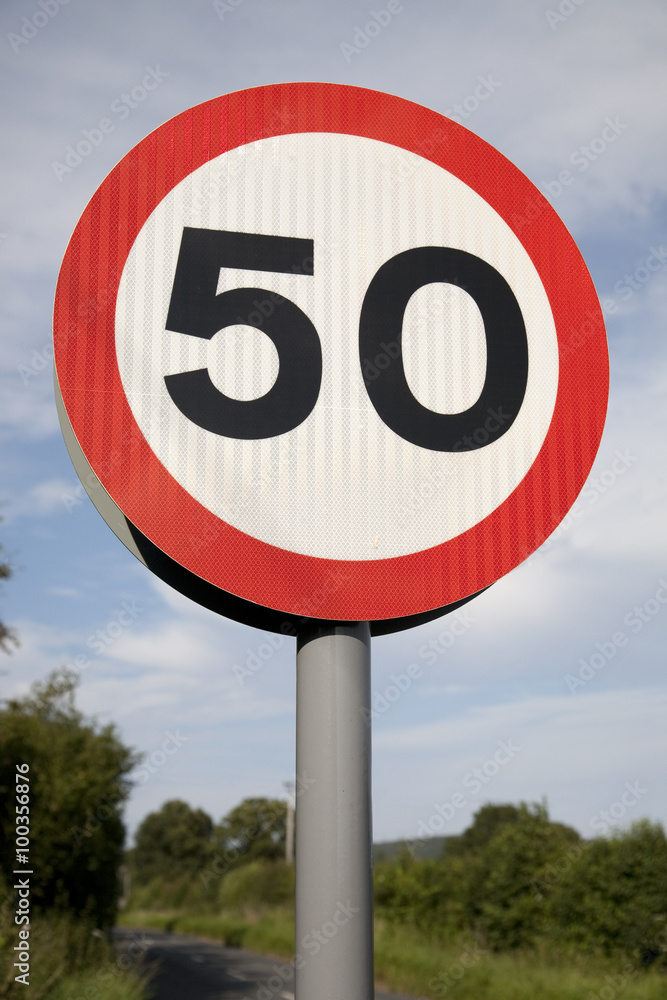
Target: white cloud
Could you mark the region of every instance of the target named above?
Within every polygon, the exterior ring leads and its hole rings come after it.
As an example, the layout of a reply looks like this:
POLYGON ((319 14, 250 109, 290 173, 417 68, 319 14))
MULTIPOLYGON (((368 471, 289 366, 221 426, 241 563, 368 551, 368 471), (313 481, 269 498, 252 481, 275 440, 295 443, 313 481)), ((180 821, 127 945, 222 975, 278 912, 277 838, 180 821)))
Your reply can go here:
POLYGON ((105 654, 106 658, 124 663, 163 670, 173 670, 186 672, 188 668, 202 674, 215 665, 216 651, 211 639, 187 621, 181 619, 167 622, 155 628, 141 629, 128 626, 127 630, 109 646, 105 654))
POLYGON ((64 513, 66 508, 63 502, 63 496, 71 496, 77 487, 76 481, 62 477, 58 477, 35 484, 21 496, 14 499, 9 499, 7 509, 7 519, 31 517, 44 517, 56 513, 64 513))
MULTIPOLYGON (((528 698, 513 702, 475 706, 467 709, 455 719, 448 718, 403 729, 387 729, 375 736, 374 745, 379 749, 398 749, 403 753, 426 748, 448 749, 475 755, 477 747, 484 745, 485 734, 494 733, 518 738, 518 733, 530 731, 532 740, 549 728, 568 731, 573 738, 576 731, 590 736, 591 727, 597 731, 617 726, 619 717, 623 718, 625 725, 640 726, 642 717, 647 722, 657 723, 667 704, 667 692, 661 689, 631 690, 626 689, 599 693, 528 698)), ((588 746, 589 761, 598 752, 597 763, 603 764, 608 750, 599 751, 588 746)))
MULTIPOLYGON (((643 691, 630 689, 577 696, 535 697, 471 708, 455 716, 449 715, 434 722, 377 733, 374 739, 375 766, 380 786, 393 786, 395 798, 403 805, 402 835, 416 837, 418 822, 431 814, 434 803, 448 801, 456 790, 466 793, 467 805, 442 832, 453 833, 463 829, 474 811, 485 801, 538 801, 547 793, 553 818, 575 825, 584 835, 593 836, 589 819, 619 796, 625 781, 639 781, 649 789, 636 818, 646 814, 663 819, 667 813, 667 794, 656 777, 656 762, 664 757, 667 742, 662 721, 667 707, 667 695, 663 686, 643 691), (476 794, 470 794, 472 782, 464 783, 465 776, 494 757, 499 740, 519 749, 502 767, 488 766, 476 794)), ((398 821, 397 809, 387 810, 386 802, 381 809, 382 820, 388 824, 398 821)))
POLYGON ((50 587, 47 592, 51 595, 68 599, 79 600, 84 596, 82 591, 69 587, 50 587))
POLYGON ((25 439, 32 441, 47 438, 59 432, 59 424, 53 400, 53 393, 48 377, 29 389, 20 386, 12 376, 4 375, 0 394, 2 415, 0 422, 6 429, 0 432, 6 443, 13 438, 17 440, 25 439))

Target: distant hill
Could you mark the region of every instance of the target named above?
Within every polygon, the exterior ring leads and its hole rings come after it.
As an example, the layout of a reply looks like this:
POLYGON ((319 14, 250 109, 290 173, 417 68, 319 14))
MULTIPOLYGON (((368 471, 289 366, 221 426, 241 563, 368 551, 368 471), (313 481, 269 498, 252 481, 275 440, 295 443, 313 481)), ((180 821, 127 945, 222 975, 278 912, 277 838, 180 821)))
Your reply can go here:
POLYGON ((373 861, 375 862, 395 857, 412 847, 411 853, 419 860, 436 859, 442 857, 448 843, 458 842, 460 838, 452 835, 452 837, 434 837, 419 841, 401 840, 390 842, 377 843, 373 845, 373 861))

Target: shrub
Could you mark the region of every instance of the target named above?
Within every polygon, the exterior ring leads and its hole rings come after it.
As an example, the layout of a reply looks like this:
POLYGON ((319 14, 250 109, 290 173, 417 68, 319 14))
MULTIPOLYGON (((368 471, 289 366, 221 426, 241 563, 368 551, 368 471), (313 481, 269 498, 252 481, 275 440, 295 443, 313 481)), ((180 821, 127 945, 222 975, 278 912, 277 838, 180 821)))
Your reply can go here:
POLYGON ((531 945, 546 928, 547 918, 546 909, 535 888, 535 883, 542 875, 549 864, 560 857, 581 839, 576 831, 563 825, 549 821, 546 807, 535 804, 531 806, 521 803, 519 820, 501 827, 490 839, 472 862, 468 884, 467 914, 471 927, 481 932, 492 949, 499 950, 531 945))
POLYGON ((269 861, 255 860, 232 870, 222 878, 219 899, 221 905, 226 908, 239 909, 264 905, 291 905, 294 901, 295 881, 295 866, 289 866, 282 860, 269 861))
POLYGON ((609 839, 597 839, 588 843, 577 862, 555 883, 549 906, 553 933, 557 940, 587 951, 597 951, 608 955, 623 954, 641 957, 646 963, 667 949, 667 839, 661 825, 640 819, 627 830, 609 839))

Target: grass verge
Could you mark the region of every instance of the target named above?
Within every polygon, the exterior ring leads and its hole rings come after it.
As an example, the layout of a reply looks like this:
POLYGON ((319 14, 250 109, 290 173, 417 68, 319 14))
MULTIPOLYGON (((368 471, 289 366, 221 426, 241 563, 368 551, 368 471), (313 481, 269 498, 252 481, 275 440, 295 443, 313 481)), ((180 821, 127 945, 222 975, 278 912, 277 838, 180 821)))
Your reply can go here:
MULTIPOLYGON (((381 988, 422 998, 457 1000, 564 1000, 596 1000, 621 994, 623 1000, 664 1000, 667 995, 667 978, 657 970, 647 970, 628 960, 607 960, 590 956, 565 957, 555 954, 544 947, 534 952, 503 953, 497 954, 486 951, 475 941, 463 938, 445 943, 431 940, 414 928, 395 925, 376 917, 375 928, 375 969, 377 983, 381 988)), ((227 944, 281 957, 292 957, 294 953, 293 913, 287 908, 268 908, 252 912, 200 916, 174 911, 169 912, 137 911, 123 913, 120 922, 124 925, 199 935, 227 944)))
POLYGON ((119 959, 106 937, 93 933, 93 926, 64 914, 37 914, 30 922, 29 955, 29 982, 27 986, 14 980, 18 972, 13 963, 16 959, 15 947, 18 943, 18 929, 8 918, 0 920, 0 997, 10 1000, 27 997, 31 1000, 126 1000, 145 1000, 147 993, 144 980, 136 969, 128 968, 119 959))

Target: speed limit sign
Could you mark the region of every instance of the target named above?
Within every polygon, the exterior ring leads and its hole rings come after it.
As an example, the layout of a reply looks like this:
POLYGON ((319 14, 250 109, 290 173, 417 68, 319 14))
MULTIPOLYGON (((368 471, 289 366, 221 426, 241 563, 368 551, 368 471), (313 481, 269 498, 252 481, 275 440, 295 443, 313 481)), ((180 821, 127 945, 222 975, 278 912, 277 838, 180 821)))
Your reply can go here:
POLYGON ((297 83, 256 88, 208 101, 173 118, 138 144, 103 181, 76 227, 61 269, 55 304, 55 357, 63 423, 74 460, 102 485, 90 494, 120 536, 129 531, 147 562, 190 594, 228 595, 225 614, 273 625, 262 613, 378 623, 377 631, 401 627, 484 589, 531 554, 561 522, 588 476, 601 437, 607 401, 608 367, 603 320, 593 285, 575 243, 549 204, 520 171, 480 138, 439 114, 399 98, 356 87, 297 83))

